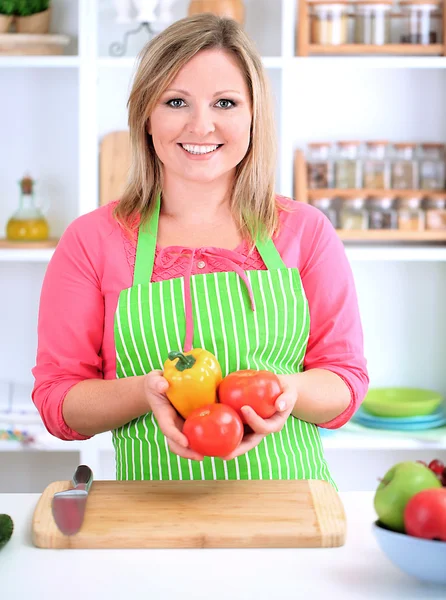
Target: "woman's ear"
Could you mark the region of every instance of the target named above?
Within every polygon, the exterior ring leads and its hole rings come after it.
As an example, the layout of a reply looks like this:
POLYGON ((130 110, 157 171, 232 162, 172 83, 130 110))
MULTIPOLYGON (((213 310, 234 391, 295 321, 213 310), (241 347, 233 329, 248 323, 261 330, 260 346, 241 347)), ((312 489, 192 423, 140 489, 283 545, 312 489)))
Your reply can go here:
POLYGON ((146 126, 146 130, 149 135, 152 135, 151 131, 151 127, 150 118, 147 122, 146 126))

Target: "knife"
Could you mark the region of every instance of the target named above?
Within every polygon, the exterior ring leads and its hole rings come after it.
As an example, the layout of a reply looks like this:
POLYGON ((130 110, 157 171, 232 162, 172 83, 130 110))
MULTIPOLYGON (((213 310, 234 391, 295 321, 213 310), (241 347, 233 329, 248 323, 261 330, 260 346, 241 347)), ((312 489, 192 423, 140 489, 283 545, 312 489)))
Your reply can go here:
POLYGON ((68 490, 55 493, 52 502, 52 511, 53 517, 60 531, 66 535, 72 535, 78 532, 82 525, 89 491, 93 480, 93 474, 91 469, 85 465, 79 465, 75 472, 72 481, 74 487, 68 490))

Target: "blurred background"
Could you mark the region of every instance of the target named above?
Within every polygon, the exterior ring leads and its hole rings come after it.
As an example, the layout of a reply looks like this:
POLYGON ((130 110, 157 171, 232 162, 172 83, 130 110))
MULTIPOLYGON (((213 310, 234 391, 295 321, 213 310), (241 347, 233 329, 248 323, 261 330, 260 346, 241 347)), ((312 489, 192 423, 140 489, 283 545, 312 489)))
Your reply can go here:
POLYGON ((0 84, 1 88, 0 197, 0 492, 41 492, 50 481, 69 478, 78 463, 90 464, 97 478, 114 478, 114 457, 110 434, 103 434, 83 443, 58 441, 44 430, 30 397, 37 342, 36 328, 40 290, 45 270, 61 234, 73 219, 119 196, 129 161, 126 104, 138 52, 154 34, 191 12, 218 12, 239 19, 260 50, 274 94, 278 140, 277 192, 303 202, 311 202, 328 216, 342 239, 354 273, 362 316, 371 388, 420 388, 441 397, 434 410, 391 423, 382 415, 363 411, 338 432, 321 431, 330 466, 341 490, 375 489, 377 477, 401 458, 446 458, 446 418, 443 397, 446 392, 446 198, 444 147, 446 140, 446 72, 445 19, 442 2, 391 1, 229 0, 59 0, 26 3, 0 0, 0 84))

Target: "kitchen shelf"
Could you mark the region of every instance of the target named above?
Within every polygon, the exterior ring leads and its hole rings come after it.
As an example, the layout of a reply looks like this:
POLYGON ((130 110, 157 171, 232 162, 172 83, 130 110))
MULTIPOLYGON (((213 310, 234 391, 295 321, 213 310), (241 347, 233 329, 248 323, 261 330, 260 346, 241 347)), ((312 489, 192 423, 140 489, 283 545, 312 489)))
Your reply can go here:
POLYGON ((51 258, 55 248, 39 249, 33 249, 35 250, 28 249, 0 248, 0 262, 48 262, 51 258))
POLYGON ((351 56, 345 55, 341 56, 323 55, 317 56, 299 56, 291 59, 291 64, 296 67, 303 68, 320 69, 335 68, 358 68, 362 70, 369 68, 373 69, 377 68, 384 69, 446 69, 446 57, 442 56, 384 56, 380 55, 372 56, 351 56))
POLYGON ((341 240, 346 241, 360 241, 368 242, 372 241, 381 242, 383 241, 390 242, 446 242, 446 231, 414 231, 390 230, 344 230, 338 229, 337 232, 341 240))
POLYGON ((308 54, 311 55, 372 55, 395 55, 412 57, 413 56, 444 56, 444 46, 441 44, 421 45, 411 44, 388 44, 376 46, 375 45, 357 44, 331 45, 308 44, 308 54))
POLYGON ((77 56, 0 56, 0 68, 78 68, 80 64, 80 58, 77 56))

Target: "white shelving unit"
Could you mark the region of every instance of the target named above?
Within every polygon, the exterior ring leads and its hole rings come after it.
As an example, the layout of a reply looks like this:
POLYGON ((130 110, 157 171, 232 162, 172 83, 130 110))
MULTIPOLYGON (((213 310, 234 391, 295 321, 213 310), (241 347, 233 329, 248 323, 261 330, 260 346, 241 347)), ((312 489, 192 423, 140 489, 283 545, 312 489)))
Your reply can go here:
MULTIPOLYGON (((108 56, 109 43, 121 39, 127 27, 114 24, 113 0, 53 0, 55 17, 53 31, 73 36, 70 55, 50 57, 0 57, 0 83, 11 93, 0 96, 0 105, 7 116, 3 124, 0 161, 9 166, 0 181, 0 229, 16 208, 18 197, 17 181, 27 170, 38 180, 38 194, 50 200, 51 209, 48 214, 53 235, 59 236, 73 219, 98 207, 99 143, 105 132, 127 128, 126 101, 137 52, 145 42, 144 36, 130 40, 129 53, 121 59, 108 56)), ((247 17, 246 28, 259 47, 275 95, 279 151, 277 192, 292 197, 294 150, 315 139, 370 139, 446 141, 446 57, 295 57, 296 0, 245 0, 247 17)), ((443 360, 446 355, 446 246, 376 245, 345 245, 356 280, 372 385, 417 385, 446 391, 443 360)), ((9 378, 32 385, 31 371, 35 355, 37 310, 40 286, 53 250, 0 249, 0 279, 9 292, 0 299, 3 331, 0 340, 0 380, 9 378)), ((390 461, 394 451, 434 451, 445 457, 446 445, 444 435, 435 442, 381 434, 363 436, 345 431, 323 439, 328 452, 367 450, 375 457, 386 450, 390 461)), ((38 448, 43 453, 73 453, 78 461, 91 463, 101 474, 103 457, 113 453, 109 435, 104 434, 88 442, 74 443, 55 440, 38 448)), ((174 6, 175 18, 185 17, 189 0, 179 0, 174 6)), ((0 444, 0 451, 26 455, 20 444, 0 444)))

